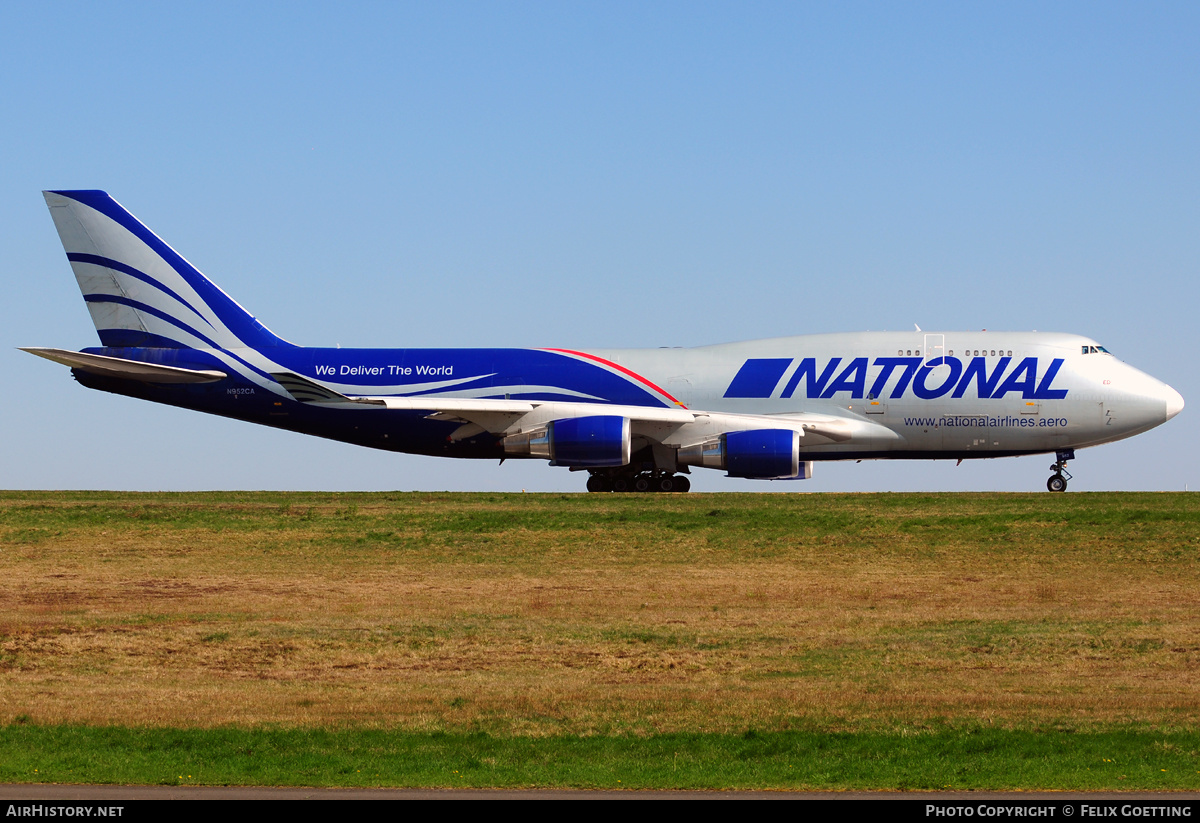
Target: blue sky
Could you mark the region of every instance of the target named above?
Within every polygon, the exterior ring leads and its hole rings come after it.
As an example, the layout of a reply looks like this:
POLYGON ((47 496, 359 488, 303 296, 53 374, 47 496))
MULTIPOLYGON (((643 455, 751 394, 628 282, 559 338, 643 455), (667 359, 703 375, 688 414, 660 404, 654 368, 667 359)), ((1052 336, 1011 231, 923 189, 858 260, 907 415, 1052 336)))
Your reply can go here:
MULTIPOLYGON (((1200 6, 1184 3, 782 3, 111 3, 0 5, 1 207, 9 266, 0 357, 10 398, 0 409, 0 487, 13 488, 205 489, 210 488, 576 490, 581 477, 534 462, 476 463, 380 453, 84 390, 60 367, 14 350, 23 344, 81 348, 97 340, 39 192, 48 188, 104 188, 280 335, 302 344, 361 346, 683 346, 780 335, 873 329, 1036 329, 1084 333, 1179 390, 1192 405, 1163 427, 1128 441, 1080 452, 1071 489, 1176 489, 1200 487, 1195 330, 1200 252, 1200 6)), ((805 484, 733 482, 712 471, 694 475, 696 490, 1041 490, 1050 457, 965 462, 822 464, 805 484)))

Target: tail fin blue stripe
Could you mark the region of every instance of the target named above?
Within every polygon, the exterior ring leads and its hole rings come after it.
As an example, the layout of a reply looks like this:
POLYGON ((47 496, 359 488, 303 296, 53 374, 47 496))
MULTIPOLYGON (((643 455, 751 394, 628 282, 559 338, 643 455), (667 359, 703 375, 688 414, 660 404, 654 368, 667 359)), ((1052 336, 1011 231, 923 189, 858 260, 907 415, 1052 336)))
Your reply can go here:
POLYGON ((215 329, 212 325, 195 306, 167 286, 156 279, 138 270, 119 261, 98 255, 83 253, 68 253, 67 256, 69 261, 93 264, 125 273, 163 292, 179 303, 190 309, 208 325, 215 329))
POLYGON ((184 352, 189 348, 177 340, 155 333, 124 328, 97 329, 102 346, 105 350, 120 349, 177 349, 184 352))
MULTIPOLYGON (((121 296, 102 294, 95 294, 84 297, 86 302, 122 304, 154 316, 193 336, 214 349, 222 350, 226 356, 236 361, 245 367, 269 380, 273 380, 269 372, 255 366, 227 349, 223 349, 205 335, 166 313, 144 303, 121 296)), ((191 344, 147 332, 132 332, 126 328, 113 330, 99 330, 101 341, 104 346, 113 348, 162 346, 166 344, 172 348, 196 348, 191 344)))
MULTIPOLYGON (((86 303, 113 303, 127 306, 158 318, 190 334, 210 347, 215 348, 221 348, 215 341, 170 314, 143 302, 122 296, 106 294, 91 294, 83 296, 86 303)), ((176 345, 181 348, 192 348, 191 344, 180 342, 176 345)))

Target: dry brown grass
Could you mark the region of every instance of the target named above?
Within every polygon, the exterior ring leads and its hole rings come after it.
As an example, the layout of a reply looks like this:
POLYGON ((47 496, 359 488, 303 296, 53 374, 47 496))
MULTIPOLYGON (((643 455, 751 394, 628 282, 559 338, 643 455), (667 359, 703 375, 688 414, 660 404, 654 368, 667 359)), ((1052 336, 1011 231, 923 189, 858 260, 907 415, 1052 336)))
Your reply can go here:
POLYGON ((946 723, 1195 725, 1200 705, 1196 506, 1187 495, 1095 496, 1094 507, 1151 513, 1114 527, 1112 517, 1089 518, 1086 496, 694 496, 673 498, 431 495, 63 495, 9 492, 0 502, 0 720, 202 726, 229 724, 343 725, 539 734, 774 729, 816 724, 828 728, 918 728, 946 723))

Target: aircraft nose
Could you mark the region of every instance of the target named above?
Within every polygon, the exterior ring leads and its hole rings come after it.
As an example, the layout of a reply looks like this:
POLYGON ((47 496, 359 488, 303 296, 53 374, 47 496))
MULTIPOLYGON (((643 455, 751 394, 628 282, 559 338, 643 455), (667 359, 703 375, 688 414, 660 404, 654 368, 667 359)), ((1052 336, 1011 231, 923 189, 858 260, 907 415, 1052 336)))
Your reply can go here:
POLYGON ((1166 419, 1169 420, 1178 414, 1183 408, 1185 404, 1183 399, 1179 392, 1169 386, 1165 386, 1164 398, 1166 405, 1166 419))

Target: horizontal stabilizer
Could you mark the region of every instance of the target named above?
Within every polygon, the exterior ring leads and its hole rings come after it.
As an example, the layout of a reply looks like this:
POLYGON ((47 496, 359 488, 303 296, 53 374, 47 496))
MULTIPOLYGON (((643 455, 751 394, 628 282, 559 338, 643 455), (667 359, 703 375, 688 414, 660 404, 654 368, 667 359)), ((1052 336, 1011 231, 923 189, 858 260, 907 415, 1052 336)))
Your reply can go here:
POLYGON ((67 366, 101 376, 133 380, 149 383, 172 384, 189 384, 215 382, 226 378, 228 374, 215 370, 198 370, 52 348, 22 347, 21 350, 67 366))

